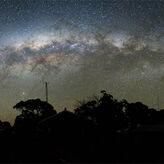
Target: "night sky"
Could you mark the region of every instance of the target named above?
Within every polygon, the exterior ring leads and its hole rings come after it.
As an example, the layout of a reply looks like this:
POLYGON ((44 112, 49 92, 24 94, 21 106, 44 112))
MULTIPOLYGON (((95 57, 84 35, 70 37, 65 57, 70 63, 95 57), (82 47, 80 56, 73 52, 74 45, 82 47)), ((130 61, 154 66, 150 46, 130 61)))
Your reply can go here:
POLYGON ((104 89, 109 93, 119 100, 126 98, 130 102, 141 101, 151 107, 158 108, 158 101, 160 108, 164 108, 164 5, 164 0, 63 0, 0 0, 0 99, 0 120, 13 122, 18 113, 11 108, 21 100, 26 100, 30 98, 39 98, 45 101, 45 88, 44 84, 47 80, 49 91, 49 101, 57 111, 61 111, 66 106, 69 110, 73 109, 77 101, 85 99, 94 95, 100 96, 100 91, 104 89))

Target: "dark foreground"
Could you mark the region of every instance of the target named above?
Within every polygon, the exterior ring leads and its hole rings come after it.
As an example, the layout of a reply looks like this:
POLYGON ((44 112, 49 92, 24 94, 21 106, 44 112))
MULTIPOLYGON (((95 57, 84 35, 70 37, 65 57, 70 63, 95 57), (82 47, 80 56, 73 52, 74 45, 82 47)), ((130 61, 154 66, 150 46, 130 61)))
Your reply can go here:
POLYGON ((24 162, 33 163, 50 163, 102 163, 106 162, 111 163, 119 163, 150 162, 150 163, 155 162, 164 162, 164 149, 163 151, 164 143, 164 133, 148 133, 132 132, 134 133, 116 134, 112 134, 108 133, 90 136, 90 138, 81 137, 77 136, 69 136, 69 134, 65 135, 63 132, 63 136, 54 135, 46 136, 42 135, 38 136, 18 136, 14 135, 10 136, 1 136, 0 162, 15 163, 20 163, 24 162))
POLYGON ((15 105, 13 109, 18 109, 22 113, 16 117, 14 125, 12 126, 7 122, 0 122, 0 162, 15 163, 22 163, 26 162, 31 163, 106 163, 146 163, 144 162, 153 163, 164 163, 164 110, 159 111, 152 109, 140 102, 133 103, 129 103, 125 100, 118 101, 105 91, 101 91, 102 97, 98 98, 82 103, 72 112, 65 109, 61 112, 57 113, 54 109, 52 105, 39 99, 31 99, 26 101, 22 101, 15 105))

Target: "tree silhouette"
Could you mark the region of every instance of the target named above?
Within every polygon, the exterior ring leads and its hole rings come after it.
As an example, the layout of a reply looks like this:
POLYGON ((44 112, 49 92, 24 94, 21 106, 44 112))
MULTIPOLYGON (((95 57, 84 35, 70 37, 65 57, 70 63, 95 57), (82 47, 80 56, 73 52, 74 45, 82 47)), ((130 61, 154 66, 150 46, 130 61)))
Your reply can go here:
POLYGON ((145 123, 146 123, 148 116, 148 106, 147 106, 140 102, 135 102, 137 103, 131 103, 126 106, 126 113, 130 121, 130 126, 131 128, 135 128, 140 126, 145 123))
POLYGON ((47 117, 51 115, 56 114, 56 112, 51 104, 48 103, 44 101, 42 101, 39 99, 29 99, 31 100, 23 101, 22 101, 16 104, 13 108, 21 111, 22 112, 22 116, 27 117, 39 116, 42 117, 47 117))
POLYGON ((80 116, 84 117, 93 121, 95 121, 96 117, 95 113, 96 115, 96 109, 98 105, 98 102, 96 100, 92 100, 85 103, 82 103, 79 107, 74 110, 75 114, 80 116))
POLYGON ((29 99, 31 100, 23 101, 22 101, 16 104, 13 108, 18 110, 22 112, 21 113, 20 115, 16 117, 15 121, 14 126, 15 131, 17 131, 17 133, 26 134, 28 133, 29 134, 36 132, 37 125, 38 121, 42 120, 43 119, 52 115, 56 115, 56 111, 54 109, 52 105, 44 101, 42 101, 39 99, 29 99))
POLYGON ((120 102, 113 98, 114 97, 110 94, 106 93, 104 90, 100 92, 104 95, 100 98, 99 103, 99 105, 97 109, 97 122, 103 126, 103 127, 110 128, 111 131, 122 131, 122 130, 127 128, 128 124, 128 121, 125 112, 123 111, 124 107, 124 103, 122 102, 120 102))
POLYGON ((92 100, 82 104, 77 108, 73 111, 75 111, 75 114, 85 117, 92 120, 93 121, 98 125, 106 129, 108 128, 112 131, 122 130, 127 128, 128 126, 128 120, 124 111, 123 110, 125 106, 125 102, 119 102, 115 99, 114 99, 112 95, 105 92, 107 91, 103 90, 100 92, 102 93, 102 97, 101 97, 97 100, 92 100))

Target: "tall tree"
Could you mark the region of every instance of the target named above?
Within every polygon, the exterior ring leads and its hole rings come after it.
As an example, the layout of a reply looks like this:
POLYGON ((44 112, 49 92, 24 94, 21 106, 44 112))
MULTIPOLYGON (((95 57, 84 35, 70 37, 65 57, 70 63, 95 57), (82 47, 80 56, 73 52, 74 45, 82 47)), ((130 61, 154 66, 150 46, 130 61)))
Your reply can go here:
POLYGON ((46 117, 51 115, 56 114, 56 112, 51 104, 48 103, 44 101, 42 101, 39 99, 30 99, 26 101, 21 101, 14 106, 13 108, 18 110, 22 112, 22 116, 27 117, 28 115, 28 117, 33 115, 42 117, 46 117))

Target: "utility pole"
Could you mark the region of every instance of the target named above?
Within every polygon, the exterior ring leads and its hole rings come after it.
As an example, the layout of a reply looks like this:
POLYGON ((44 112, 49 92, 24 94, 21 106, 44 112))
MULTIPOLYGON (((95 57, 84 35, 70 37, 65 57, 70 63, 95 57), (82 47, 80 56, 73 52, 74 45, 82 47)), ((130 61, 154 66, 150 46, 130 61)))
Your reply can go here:
POLYGON ((158 92, 157 99, 157 105, 158 111, 160 107, 159 102, 159 94, 158 92))
POLYGON ((48 104, 48 84, 49 83, 45 82, 46 95, 46 101, 48 104))

